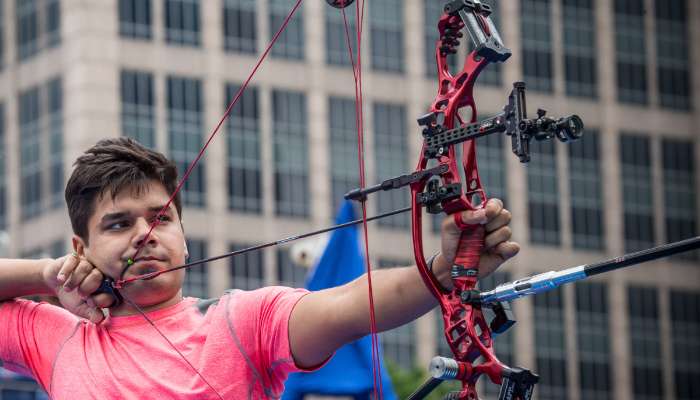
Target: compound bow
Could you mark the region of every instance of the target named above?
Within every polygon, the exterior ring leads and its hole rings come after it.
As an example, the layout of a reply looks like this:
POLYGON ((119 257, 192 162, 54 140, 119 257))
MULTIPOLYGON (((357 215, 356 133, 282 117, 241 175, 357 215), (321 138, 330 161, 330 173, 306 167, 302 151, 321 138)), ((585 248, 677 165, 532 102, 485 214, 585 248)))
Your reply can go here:
MULTIPOLYGON (((491 7, 477 0, 457 0, 447 2, 438 24, 439 38, 435 48, 438 74, 438 92, 428 114, 417 120, 423 131, 423 145, 415 173, 389 179, 375 186, 357 189, 347 194, 345 198, 364 201, 370 193, 410 186, 412 201, 412 232, 415 260, 423 281, 440 304, 444 325, 444 335, 455 359, 437 359, 432 368, 447 377, 456 378, 462 382, 462 390, 449 395, 449 399, 470 400, 478 399, 476 384, 480 375, 487 375, 494 383, 501 384, 500 400, 518 399, 529 400, 538 377, 525 369, 507 367, 494 354, 492 332, 502 332, 514 323, 505 304, 492 307, 497 316, 491 324, 487 323, 478 300, 477 282, 479 257, 484 245, 484 231, 482 226, 467 226, 461 218, 461 211, 481 209, 488 201, 478 174, 475 138, 496 133, 504 133, 511 137, 512 149, 522 162, 530 161, 529 144, 532 139, 545 140, 555 137, 565 142, 579 138, 583 132, 583 123, 577 115, 556 119, 545 117, 545 111, 538 109, 538 118, 527 119, 524 82, 516 82, 503 112, 491 118, 478 122, 473 92, 474 84, 479 74, 488 64, 507 61, 512 52, 505 47, 490 16, 491 7), (454 265, 451 270, 453 289, 445 290, 431 272, 423 252, 422 227, 421 222, 424 205, 429 213, 446 213, 454 216, 456 224, 463 229, 454 265), (456 53, 465 27, 475 47, 465 58, 462 70, 453 75, 448 68, 448 58, 456 53), (468 122, 459 112, 468 108, 472 113, 468 122), (457 144, 462 144, 460 159, 457 144)), ((412 394, 411 399, 423 398, 443 379, 432 379, 412 394)))

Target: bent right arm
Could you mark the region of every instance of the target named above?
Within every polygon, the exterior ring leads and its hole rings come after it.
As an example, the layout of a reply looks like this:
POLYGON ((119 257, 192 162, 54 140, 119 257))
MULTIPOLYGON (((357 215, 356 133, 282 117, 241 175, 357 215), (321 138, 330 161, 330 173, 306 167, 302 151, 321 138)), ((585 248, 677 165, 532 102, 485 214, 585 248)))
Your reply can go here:
POLYGON ((111 295, 103 293, 95 295, 91 294, 100 286, 103 275, 86 260, 72 255, 68 255, 54 259, 29 260, 11 259, 0 259, 0 302, 18 297, 47 294, 57 296, 64 308, 77 316, 88 319, 95 323, 101 322, 104 318, 104 313, 99 309, 109 307, 112 303, 111 295))
POLYGON ((51 287, 45 277, 45 271, 49 264, 55 260, 49 259, 32 260, 14 259, 0 259, 0 301, 7 300, 18 297, 36 295, 55 294, 54 288, 51 287))

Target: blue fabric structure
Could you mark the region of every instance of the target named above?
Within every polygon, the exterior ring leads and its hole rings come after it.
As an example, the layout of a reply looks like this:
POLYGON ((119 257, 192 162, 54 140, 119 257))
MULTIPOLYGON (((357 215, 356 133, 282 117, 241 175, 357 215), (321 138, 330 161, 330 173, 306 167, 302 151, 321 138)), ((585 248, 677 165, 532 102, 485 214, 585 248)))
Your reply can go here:
MULTIPOLYGON (((351 396, 357 400, 369 400, 373 390, 371 340, 371 336, 366 336, 339 349, 328 363, 319 370, 311 373, 295 373, 290 375, 286 383, 282 400, 301 400, 307 394, 316 394, 330 396, 351 396)), ((334 231, 323 254, 307 279, 306 285, 307 289, 315 291, 344 284, 362 275, 365 271, 365 260, 359 238, 357 227, 353 226, 334 231)), ((336 218, 336 225, 356 219, 351 201, 346 201, 341 207, 336 218)), ((382 362, 382 381, 384 399, 396 400, 387 371, 382 362)))

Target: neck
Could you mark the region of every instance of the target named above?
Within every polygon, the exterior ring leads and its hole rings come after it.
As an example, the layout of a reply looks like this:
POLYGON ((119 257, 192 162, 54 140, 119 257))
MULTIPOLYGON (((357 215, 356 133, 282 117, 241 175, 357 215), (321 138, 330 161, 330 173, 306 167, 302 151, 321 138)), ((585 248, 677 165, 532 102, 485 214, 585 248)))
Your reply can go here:
MULTIPOLYGON (((181 289, 176 294, 167 300, 153 304, 141 305, 138 301, 134 301, 141 311, 146 312, 150 312, 159 310, 179 303, 183 298, 181 289)), ((115 316, 119 316, 140 315, 141 313, 127 301, 126 301, 118 307, 112 308, 110 310, 110 315, 115 316)))

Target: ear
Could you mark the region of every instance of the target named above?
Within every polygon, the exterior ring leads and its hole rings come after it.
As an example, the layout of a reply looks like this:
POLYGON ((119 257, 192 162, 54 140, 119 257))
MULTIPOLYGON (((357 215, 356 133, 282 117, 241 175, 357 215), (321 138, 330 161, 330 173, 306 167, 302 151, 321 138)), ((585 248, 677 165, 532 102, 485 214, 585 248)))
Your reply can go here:
POLYGON ((76 235, 73 235, 72 240, 72 245, 73 251, 75 251, 81 257, 85 255, 85 250, 87 247, 83 239, 76 235))
POLYGON ((186 240, 183 240, 184 251, 184 255, 186 262, 189 258, 189 253, 187 244, 186 240))

